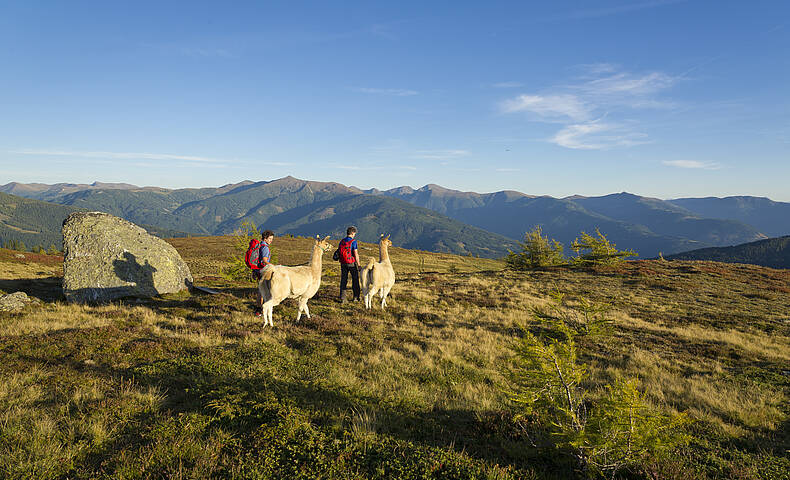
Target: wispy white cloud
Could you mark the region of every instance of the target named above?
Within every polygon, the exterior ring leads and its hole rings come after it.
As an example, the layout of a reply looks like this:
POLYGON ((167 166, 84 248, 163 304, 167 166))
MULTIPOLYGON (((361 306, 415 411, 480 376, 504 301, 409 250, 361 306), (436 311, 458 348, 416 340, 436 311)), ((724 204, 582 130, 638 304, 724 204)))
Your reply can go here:
POLYGON ((621 147, 628 147, 647 143, 647 135, 629 130, 623 126, 596 121, 582 124, 567 125, 554 135, 549 141, 555 144, 566 148, 588 150, 600 150, 621 147))
POLYGON ((368 29, 369 33, 375 36, 383 38, 387 40, 393 41, 398 40, 397 36, 393 31, 391 24, 373 24, 368 29))
POLYGON ((591 108, 586 105, 584 101, 575 95, 569 94, 557 94, 553 95, 520 95, 501 104, 501 110, 506 113, 523 112, 530 112, 545 118, 560 118, 565 117, 575 121, 587 119, 590 113, 591 108))
POLYGON ((294 163, 290 162, 281 162, 261 161, 254 162, 258 165, 274 166, 278 166, 282 167, 287 166, 291 166, 295 165, 294 163))
POLYGON ((505 82, 501 82, 492 84, 492 87, 497 88, 517 88, 522 87, 525 85, 523 83, 512 81, 509 81, 505 82))
POLYGON ((581 64, 575 67, 582 71, 586 75, 590 75, 595 76, 603 74, 615 72, 619 69, 618 65, 610 63, 602 62, 586 64, 581 64))
POLYGON ((677 78, 661 72, 651 72, 644 74, 638 75, 626 72, 619 72, 613 74, 594 79, 574 87, 588 95, 595 97, 637 97, 650 95, 673 86, 677 82, 677 78))
POLYGON ((665 6, 684 2, 688 0, 653 0, 636 3, 633 2, 622 5, 610 7, 593 9, 574 10, 565 15, 565 18, 580 19, 605 17, 665 6))
POLYGON ((466 150, 454 149, 447 150, 418 150, 410 157, 416 159, 436 160, 457 158, 470 155, 470 152, 466 150))
POLYGON ((417 170, 417 166, 405 165, 356 165, 336 164, 332 164, 332 168, 335 168, 343 170, 360 171, 371 171, 394 170, 405 170, 412 171, 417 170))
MULTIPOLYGON (((99 151, 81 151, 46 149, 21 149, 8 151, 13 154, 49 157, 68 157, 103 160, 152 160, 184 162, 183 165, 201 165, 207 167, 228 167, 232 160, 219 158, 201 156, 143 152, 121 152, 99 151)), ((255 161, 257 165, 278 166, 290 166, 294 163, 263 161, 255 161)), ((150 162, 135 162, 141 166, 153 166, 158 164, 150 162)))
POLYGON ((47 156, 62 156, 86 158, 113 159, 134 159, 157 160, 180 160, 194 162, 214 163, 219 162, 224 162, 227 160, 207 157, 187 155, 180 155, 157 153, 110 152, 106 151, 76 151, 54 150, 30 149, 23 149, 21 150, 10 151, 10 153, 26 155, 47 156))
POLYGON ((388 88, 375 88, 357 87, 353 87, 352 90, 363 93, 384 95, 393 96, 397 96, 401 97, 419 95, 417 91, 408 89, 388 88))
POLYGON ((674 103, 658 96, 681 81, 679 77, 656 71, 637 73, 623 71, 618 65, 607 63, 596 63, 578 66, 584 72, 569 83, 553 86, 540 93, 518 95, 498 104, 503 113, 528 113, 533 120, 549 123, 559 123, 565 125, 547 140, 561 147, 576 149, 603 149, 633 146, 648 143, 647 134, 637 131, 639 125, 630 118, 634 111, 649 109, 667 109, 677 107, 674 103), (625 111, 629 117, 622 116, 625 111))
POLYGON ((181 47, 180 52, 184 55, 195 58, 206 57, 233 58, 235 56, 228 50, 223 48, 209 47, 181 47))
POLYGON ((206 45, 191 45, 175 43, 141 43, 140 47, 153 50, 161 54, 172 56, 184 56, 194 58, 225 58, 223 59, 234 58, 237 56, 231 49, 221 47, 206 45))
POLYGON ((721 165, 715 162, 706 162, 694 160, 669 160, 661 162, 665 165, 678 168, 691 169, 717 170, 721 168, 721 165))
POLYGON ((495 171, 500 172, 517 172, 521 170, 517 168, 516 168, 496 168, 495 171))

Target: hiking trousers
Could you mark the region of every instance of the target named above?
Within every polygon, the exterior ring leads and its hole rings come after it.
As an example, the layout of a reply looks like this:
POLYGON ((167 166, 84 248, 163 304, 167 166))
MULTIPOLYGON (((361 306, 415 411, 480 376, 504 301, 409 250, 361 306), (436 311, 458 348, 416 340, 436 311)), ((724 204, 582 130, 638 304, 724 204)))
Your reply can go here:
POLYGON ((341 263, 340 295, 342 299, 343 293, 347 287, 348 274, 350 273, 352 278, 352 288, 354 300, 360 300, 360 294, 359 271, 356 263, 350 264, 341 263))

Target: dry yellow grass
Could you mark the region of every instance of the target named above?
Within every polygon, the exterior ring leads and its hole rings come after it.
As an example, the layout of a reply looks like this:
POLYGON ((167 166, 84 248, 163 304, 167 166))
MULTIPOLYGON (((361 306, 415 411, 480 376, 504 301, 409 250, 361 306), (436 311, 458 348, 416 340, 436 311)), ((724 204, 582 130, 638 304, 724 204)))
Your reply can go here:
MULTIPOLYGON (((580 272, 561 270, 523 274, 503 271, 500 261, 391 249, 397 279, 387 311, 363 311, 361 304, 339 305, 335 301, 338 286, 337 265, 326 256, 322 288, 311 302, 312 319, 295 324, 295 305, 289 300, 275 313, 275 328, 264 328, 252 314, 253 284, 228 282, 217 274, 227 264, 229 239, 173 239, 199 282, 222 291, 216 296, 183 293, 140 302, 123 301, 97 306, 71 305, 49 299, 17 313, 0 313, 0 340, 12 354, 8 366, 21 371, 0 370, 0 427, 18 446, 7 451, 6 473, 13 471, 10 461, 43 474, 59 471, 55 459, 64 458, 79 464, 88 452, 117 440, 140 412, 157 412, 160 423, 138 451, 119 453, 117 477, 132 477, 149 462, 167 462, 188 452, 205 452, 205 458, 179 474, 210 475, 221 461, 223 449, 237 444, 231 433, 204 428, 205 415, 204 397, 193 398, 166 375, 144 386, 123 375, 174 362, 184 357, 220 377, 242 351, 271 354, 265 361, 252 354, 234 371, 241 381, 265 380, 285 392, 318 389, 320 401, 286 398, 303 409, 294 414, 307 424, 324 422, 368 447, 391 436, 419 442, 444 429, 459 437, 472 425, 487 432, 487 419, 510 410, 506 372, 511 360, 510 346, 535 309, 549 306, 553 290, 569 293, 568 306, 577 305, 579 295, 610 304, 615 334, 607 343, 582 345, 584 360, 591 365, 592 382, 601 385, 615 378, 638 376, 651 404, 669 412, 681 411, 731 440, 748 441, 780 435, 788 420, 788 393, 780 375, 790 369, 790 336, 781 319, 790 317, 790 308, 779 295, 750 296, 755 281, 765 281, 765 291, 779 292, 786 284, 782 273, 726 267, 706 274, 674 262, 637 262, 620 271, 580 272), (164 412, 162 405, 184 399, 201 406, 177 419, 164 412), (30 439, 22 438, 22 425, 32 424, 30 439), (64 354, 73 363, 57 364, 64 354), (412 440, 408 429, 421 429, 412 440)), ((0 261, 4 287, 18 285, 34 293, 53 288, 53 283, 32 283, 58 273, 54 265, 0 261)), ((312 239, 277 238, 274 245, 281 263, 292 264, 305 257, 312 239)), ((457 448, 480 453, 491 447, 469 439, 457 448)), ((498 462, 516 462, 503 446, 493 454, 498 462)), ((378 255, 374 245, 362 244, 362 257, 378 255)))

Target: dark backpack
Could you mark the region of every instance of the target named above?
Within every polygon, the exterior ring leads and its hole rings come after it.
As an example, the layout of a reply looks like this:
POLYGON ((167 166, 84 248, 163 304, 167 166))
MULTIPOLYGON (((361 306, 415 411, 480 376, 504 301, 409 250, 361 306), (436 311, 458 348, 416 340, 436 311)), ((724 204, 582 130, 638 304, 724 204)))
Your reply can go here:
POLYGON ((352 247, 354 241, 353 239, 347 240, 345 239, 340 242, 338 249, 338 255, 339 259, 342 263, 349 264, 355 263, 356 259, 353 252, 352 247))
POLYGON ((250 268, 254 270, 260 269, 259 261, 260 247, 260 241, 254 238, 250 240, 249 246, 244 258, 246 265, 250 268))

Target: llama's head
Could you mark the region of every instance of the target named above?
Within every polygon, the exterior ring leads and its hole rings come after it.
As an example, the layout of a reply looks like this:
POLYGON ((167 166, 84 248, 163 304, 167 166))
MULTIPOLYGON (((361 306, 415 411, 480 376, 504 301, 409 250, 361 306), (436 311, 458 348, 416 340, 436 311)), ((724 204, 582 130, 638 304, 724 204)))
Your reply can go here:
POLYGON ((330 236, 327 236, 322 239, 317 234, 315 242, 315 246, 321 248, 322 252, 325 252, 332 248, 332 246, 329 242, 330 236))
POLYGON ((384 237, 384 234, 381 235, 380 244, 385 246, 387 247, 392 246, 392 243, 390 239, 390 235, 389 234, 385 236, 384 237))

